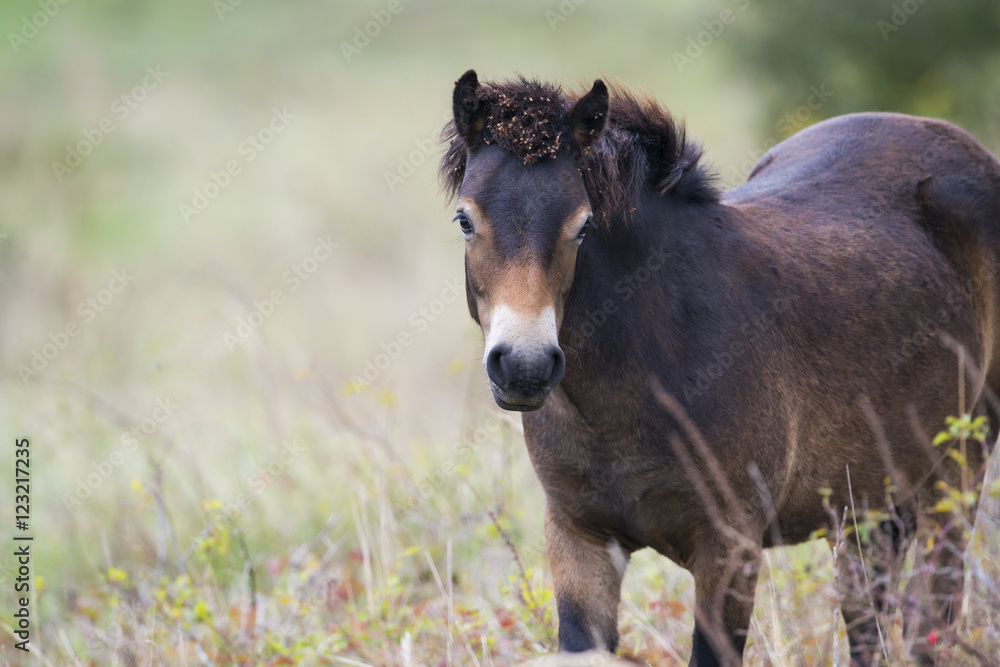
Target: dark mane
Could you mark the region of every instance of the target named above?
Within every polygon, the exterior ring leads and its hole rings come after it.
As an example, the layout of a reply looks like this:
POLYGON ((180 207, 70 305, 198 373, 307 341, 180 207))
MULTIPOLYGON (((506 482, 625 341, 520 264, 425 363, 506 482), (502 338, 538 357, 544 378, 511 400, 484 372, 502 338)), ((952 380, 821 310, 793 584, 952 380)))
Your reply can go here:
MULTIPOLYGON (((580 158, 580 168, 596 219, 603 222, 620 217, 627 219, 644 189, 695 201, 717 201, 719 194, 712 175, 701 162, 701 146, 687 139, 684 128, 651 98, 638 98, 626 89, 612 89, 607 125, 600 137, 580 158)), ((495 143, 530 164, 555 157, 560 151, 575 149, 566 118, 581 94, 565 94, 556 86, 520 78, 506 83, 485 82, 479 89, 479 98, 489 111, 480 138, 487 144, 495 143)), ((451 119, 442 131, 442 141, 448 146, 439 168, 445 191, 452 197, 456 195, 464 177, 467 149, 451 119)))

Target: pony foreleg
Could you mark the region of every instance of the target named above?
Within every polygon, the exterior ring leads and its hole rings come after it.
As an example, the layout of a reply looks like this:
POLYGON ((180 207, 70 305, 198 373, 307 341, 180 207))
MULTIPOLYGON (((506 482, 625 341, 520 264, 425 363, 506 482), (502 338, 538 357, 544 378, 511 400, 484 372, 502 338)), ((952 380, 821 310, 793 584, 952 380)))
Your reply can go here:
POLYGON ((693 560, 691 569, 695 579, 696 606, 692 653, 690 665, 700 667, 738 667, 742 662, 742 654, 747 638, 753 607, 761 551, 737 547, 721 539, 704 543, 693 560))
POLYGON ((613 539, 603 544, 571 528, 567 520, 547 507, 545 526, 546 540, 553 577, 559 620, 559 650, 567 652, 582 652, 593 649, 615 652, 618 641, 617 617, 622 580, 629 556, 613 539))

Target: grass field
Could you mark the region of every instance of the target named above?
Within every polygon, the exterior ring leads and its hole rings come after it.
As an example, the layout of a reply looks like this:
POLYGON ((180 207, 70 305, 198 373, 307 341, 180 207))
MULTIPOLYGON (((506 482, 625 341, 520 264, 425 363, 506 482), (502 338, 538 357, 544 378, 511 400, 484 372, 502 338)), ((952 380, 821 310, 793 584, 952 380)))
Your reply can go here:
MULTIPOLYGON (((601 75, 652 93, 686 121, 730 185, 769 139, 756 84, 728 73, 733 58, 723 36, 680 72, 666 44, 681 44, 721 10, 694 3, 509 2, 501 13, 489 3, 326 3, 310 0, 279 6, 226 1, 180 4, 102 1, 59 4, 34 32, 25 26, 43 5, 21 1, 0 7, 6 40, 0 62, 0 330, 2 477, 0 481, 0 665, 511 665, 555 650, 554 604, 541 527, 542 494, 525 455, 519 419, 495 408, 481 371, 482 337, 465 310, 461 239, 438 188, 436 136, 447 115, 452 83, 469 66, 491 79, 521 72, 579 85, 601 75), (12 648, 15 596, 13 442, 31 440, 31 656, 12 648)), ((771 552, 761 577, 746 664, 846 664, 846 642, 836 606, 829 548, 816 542, 771 552)), ((621 610, 622 649, 656 665, 686 664, 692 623, 693 582, 684 571, 649 551, 635 554, 621 610)), ((1000 633, 996 616, 983 612, 968 636, 988 646, 1000 633)), ((980 558, 996 583, 996 542, 980 558)))

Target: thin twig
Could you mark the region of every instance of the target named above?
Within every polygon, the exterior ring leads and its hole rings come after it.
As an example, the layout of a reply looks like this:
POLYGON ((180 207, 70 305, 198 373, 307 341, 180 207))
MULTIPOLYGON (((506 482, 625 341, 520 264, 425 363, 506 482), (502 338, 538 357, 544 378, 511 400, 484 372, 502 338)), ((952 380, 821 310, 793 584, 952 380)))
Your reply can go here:
POLYGON ((247 629, 250 640, 254 639, 256 627, 255 624, 257 604, 257 591, 255 571, 252 558, 248 549, 244 535, 242 531, 234 521, 233 526, 241 551, 244 557, 250 598, 247 611, 249 627, 244 629, 247 629))
MULTIPOLYGON (((41 653, 37 645, 33 644, 30 644, 30 652, 49 667, 54 667, 54 666, 43 653, 41 653)), ((16 641, 18 638, 13 629, 3 621, 0 621, 0 629, 2 629, 16 641)))
POLYGON ((672 395, 665 391, 656 378, 651 378, 650 383, 659 402, 669 411, 689 437, 708 469, 727 504, 736 515, 735 520, 742 526, 749 529, 751 524, 744 507, 734 493, 716 457, 698 428, 690 418, 686 411, 672 395))
MULTIPOLYGON (((839 627, 839 609, 836 605, 833 610, 831 647, 832 659, 832 667, 839 667, 838 663, 839 659, 839 652, 837 649, 837 642, 839 627)), ((834 584, 835 592, 839 590, 839 574, 838 555, 839 543, 834 543, 833 548, 834 584)))
POLYGON ((487 513, 493 525, 500 535, 513 557, 521 578, 524 583, 528 607, 539 622, 544 626, 545 620, 538 606, 538 599, 533 592, 532 588, 522 561, 516 548, 507 531, 502 528, 495 514, 489 507, 473 485, 463 476, 462 480, 467 485, 487 513))
POLYGON ((875 410, 870 398, 866 395, 861 395, 858 399, 859 407, 867 420, 872 431, 884 466, 892 482, 903 498, 909 499, 914 493, 908 479, 896 466, 888 442, 882 422, 875 410))
POLYGON ((867 574, 867 569, 860 539, 860 533, 857 522, 849 465, 847 463, 846 470, 852 518, 855 532, 862 572, 865 582, 865 588, 872 606, 876 627, 878 632, 883 654, 887 662, 889 661, 884 635, 882 630, 878 611, 875 607, 874 599, 872 594, 871 587, 867 574))
POLYGON ((336 656, 326 656, 335 662, 346 665, 350 665, 356 667, 375 667, 371 664, 347 658, 336 656))
POLYGON ((973 657, 984 667, 995 667, 995 662, 991 661, 988 657, 973 646, 960 637, 957 630, 953 628, 950 632, 952 641, 960 648, 972 657, 973 657))

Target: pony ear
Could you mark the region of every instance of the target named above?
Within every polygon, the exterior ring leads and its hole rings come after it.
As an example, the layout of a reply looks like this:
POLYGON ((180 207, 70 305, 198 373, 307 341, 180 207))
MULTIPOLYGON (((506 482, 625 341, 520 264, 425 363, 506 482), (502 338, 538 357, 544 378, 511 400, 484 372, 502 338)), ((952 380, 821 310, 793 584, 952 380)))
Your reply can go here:
POLYGON ((609 97, 607 88, 603 81, 599 79, 594 82, 592 89, 588 93, 578 100, 570 113, 569 124, 572 135, 577 145, 582 152, 597 140, 605 126, 609 107, 609 97))
POLYGON ((485 122, 487 109, 480 99, 478 93, 480 86, 475 70, 470 69, 461 76, 456 83, 453 94, 453 113, 456 129, 466 145, 470 149, 475 146, 485 122))

